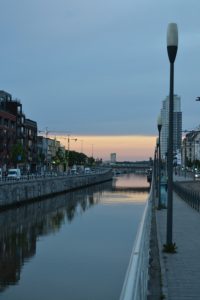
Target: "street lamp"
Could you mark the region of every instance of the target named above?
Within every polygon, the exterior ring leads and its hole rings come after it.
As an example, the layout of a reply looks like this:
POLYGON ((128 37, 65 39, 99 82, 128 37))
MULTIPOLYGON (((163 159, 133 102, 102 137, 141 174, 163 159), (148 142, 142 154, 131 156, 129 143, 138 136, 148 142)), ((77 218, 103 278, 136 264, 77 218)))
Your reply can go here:
POLYGON ((154 168, 154 172, 155 178, 154 176, 155 182, 155 187, 156 199, 158 196, 158 138, 156 139, 155 154, 154 158, 155 160, 154 168))
POLYGON ((157 196, 157 145, 156 145, 154 153, 154 178, 155 186, 156 198, 157 196))
POLYGON ((67 170, 69 166, 69 159, 70 145, 70 140, 74 140, 76 143, 77 139, 78 138, 70 138, 70 136, 68 133, 68 143, 67 156, 67 170))
POLYGON ((92 149, 91 154, 92 159, 93 157, 94 144, 91 144, 92 148, 91 151, 92 149))
POLYGON ((168 25, 167 36, 167 50, 170 63, 170 82, 169 105, 169 124, 168 147, 167 167, 168 179, 168 194, 167 217, 167 230, 166 245, 168 248, 173 247, 172 238, 172 231, 173 209, 173 114, 174 108, 173 110, 174 94, 174 62, 176 57, 178 46, 178 31, 177 24, 175 23, 171 23, 168 25))
POLYGON ((83 146, 84 140, 79 140, 81 143, 81 153, 83 153, 83 146))
POLYGON ((159 149, 158 154, 158 166, 159 164, 158 171, 158 209, 161 209, 161 146, 160 137, 162 125, 162 121, 161 116, 160 114, 158 117, 157 123, 158 133, 159 133, 158 144, 159 149))

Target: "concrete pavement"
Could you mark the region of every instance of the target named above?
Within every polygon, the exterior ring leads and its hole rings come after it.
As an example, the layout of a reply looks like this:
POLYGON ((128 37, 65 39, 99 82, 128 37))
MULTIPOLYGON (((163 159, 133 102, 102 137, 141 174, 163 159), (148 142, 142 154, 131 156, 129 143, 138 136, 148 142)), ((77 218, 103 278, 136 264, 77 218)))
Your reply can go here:
MULTIPOLYGON (((175 242, 177 246, 177 253, 173 254, 164 253, 162 250, 163 246, 166 242, 166 227, 167 211, 166 209, 156 210, 157 232, 158 244, 160 261, 161 271, 162 294, 161 299, 176 300, 200 300, 200 214, 188 205, 175 193, 173 195, 173 242, 175 242)), ((177 180, 185 181, 186 177, 174 177, 175 182, 177 180)))

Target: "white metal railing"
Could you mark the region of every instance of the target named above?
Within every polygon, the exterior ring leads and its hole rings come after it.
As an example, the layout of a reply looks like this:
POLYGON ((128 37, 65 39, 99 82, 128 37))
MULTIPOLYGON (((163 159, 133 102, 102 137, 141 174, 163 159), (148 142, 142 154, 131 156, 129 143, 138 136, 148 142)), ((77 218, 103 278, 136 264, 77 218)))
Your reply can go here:
POLYGON ((47 172, 43 174, 36 174, 22 175, 21 174, 20 179, 12 178, 8 178, 5 176, 1 178, 0 179, 0 184, 11 183, 18 183, 24 181, 31 180, 35 180, 43 178, 61 177, 70 177, 87 176, 103 174, 107 173, 110 170, 108 169, 100 169, 96 168, 95 170, 91 170, 91 172, 87 174, 84 173, 84 172, 73 174, 69 174, 66 172, 58 172, 60 173, 52 172, 47 172))
POLYGON ((120 300, 147 300, 148 284, 148 276, 149 260, 150 238, 151 221, 152 201, 152 191, 153 181, 152 183, 150 193, 146 204, 136 237, 131 255, 123 286, 122 291, 120 296, 120 300))

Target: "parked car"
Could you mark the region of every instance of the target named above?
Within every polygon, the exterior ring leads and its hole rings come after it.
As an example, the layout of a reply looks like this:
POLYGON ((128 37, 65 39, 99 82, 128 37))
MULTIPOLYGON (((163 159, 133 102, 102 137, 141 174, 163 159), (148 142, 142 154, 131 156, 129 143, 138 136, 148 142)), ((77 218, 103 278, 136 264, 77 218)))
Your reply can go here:
POLYGON ((0 180, 2 180, 3 175, 2 170, 0 167, 0 180))
POLYGON ((196 172, 194 175, 195 180, 196 179, 200 179, 200 172, 196 172))
POLYGON ((91 169, 88 167, 86 167, 84 171, 85 174, 91 174, 91 169))
POLYGON ((14 169, 9 169, 8 172, 7 178, 10 179, 20 179, 21 177, 21 170, 18 168, 14 169))

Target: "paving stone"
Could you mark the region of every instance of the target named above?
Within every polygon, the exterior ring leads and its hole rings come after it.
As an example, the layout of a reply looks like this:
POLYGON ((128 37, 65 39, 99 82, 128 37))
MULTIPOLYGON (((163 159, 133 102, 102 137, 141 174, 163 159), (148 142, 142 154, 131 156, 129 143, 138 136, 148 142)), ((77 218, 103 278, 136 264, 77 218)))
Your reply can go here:
POLYGON ((175 193, 173 193, 173 242, 175 242, 177 246, 177 253, 171 254, 163 253, 162 248, 166 241, 166 229, 167 211, 166 209, 158 210, 156 211, 157 229, 160 260, 161 270, 163 285, 163 292, 165 296, 165 299, 172 300, 193 300, 200 299, 200 233, 200 213, 192 208, 175 193))

